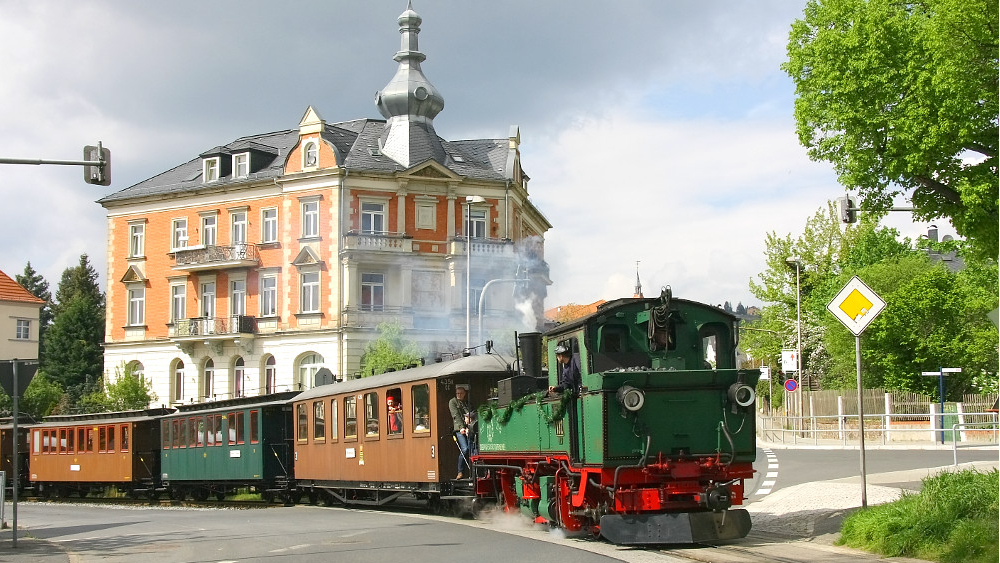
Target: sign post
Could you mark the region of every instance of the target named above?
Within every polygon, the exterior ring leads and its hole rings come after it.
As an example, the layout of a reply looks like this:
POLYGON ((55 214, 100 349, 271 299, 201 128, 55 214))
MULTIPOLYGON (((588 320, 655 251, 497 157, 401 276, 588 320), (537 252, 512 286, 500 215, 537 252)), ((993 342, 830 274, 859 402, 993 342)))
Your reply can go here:
POLYGON ((851 331, 856 336, 856 360, 858 404, 859 434, 860 465, 862 489, 861 494, 861 501, 862 507, 867 507, 866 483, 866 469, 864 429, 863 386, 861 370, 861 334, 880 312, 885 308, 886 304, 882 299, 859 278, 855 275, 828 305, 827 309, 851 331))
POLYGON ((13 448, 12 469, 12 548, 17 548, 17 513, 19 466, 18 412, 19 398, 27 388, 38 367, 38 360, 20 360, 15 359, 8 361, 0 361, 0 384, 12 399, 12 412, 13 416, 12 437, 13 448), (23 374, 18 373, 23 370, 23 374))
POLYGON ((963 368, 942 367, 937 371, 930 371, 921 373, 922 376, 933 376, 939 378, 939 393, 940 415, 941 424, 940 441, 941 445, 945 443, 945 431, 944 427, 945 419, 944 414, 945 392, 944 376, 949 373, 961 373, 963 368))

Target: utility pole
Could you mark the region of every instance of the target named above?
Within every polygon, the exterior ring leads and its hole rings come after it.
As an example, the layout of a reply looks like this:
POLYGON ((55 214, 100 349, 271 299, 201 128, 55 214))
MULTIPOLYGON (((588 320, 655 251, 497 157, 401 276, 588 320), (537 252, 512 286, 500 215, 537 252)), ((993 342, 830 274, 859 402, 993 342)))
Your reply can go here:
POLYGON ((103 147, 100 140, 96 146, 84 146, 84 160, 54 160, 32 159, 0 158, 0 164, 54 165, 84 166, 84 179, 86 183, 96 185, 107 186, 111 184, 110 150, 103 147))

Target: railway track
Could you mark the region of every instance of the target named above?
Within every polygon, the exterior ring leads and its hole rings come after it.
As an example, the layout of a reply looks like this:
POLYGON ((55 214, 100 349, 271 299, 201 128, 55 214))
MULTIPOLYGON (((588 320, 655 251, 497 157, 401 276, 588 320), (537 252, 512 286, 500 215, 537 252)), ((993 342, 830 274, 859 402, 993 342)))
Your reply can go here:
POLYGON ((46 498, 39 496, 30 495, 20 497, 18 501, 54 504, 91 504, 115 506, 156 507, 203 508, 211 508, 241 510, 250 509, 261 509, 283 505, 279 503, 270 503, 260 500, 216 500, 208 501, 161 499, 152 500, 145 498, 134 499, 127 497, 100 497, 94 496, 46 498))

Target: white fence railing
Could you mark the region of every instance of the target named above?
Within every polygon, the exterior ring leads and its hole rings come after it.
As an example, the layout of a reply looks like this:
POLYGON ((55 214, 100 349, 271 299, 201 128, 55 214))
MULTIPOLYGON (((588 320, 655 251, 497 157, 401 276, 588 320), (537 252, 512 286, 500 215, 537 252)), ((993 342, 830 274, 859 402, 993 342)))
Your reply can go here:
MULTIPOLYGON (((917 420, 911 415, 878 413, 864 416, 865 442, 886 444, 892 443, 939 442, 944 445, 948 441, 979 445, 1000 444, 1000 422, 997 412, 967 413, 960 412, 948 413, 935 413, 917 420)), ((859 423, 857 414, 818 416, 768 416, 758 413, 757 420, 757 435, 763 440, 774 443, 806 444, 837 443, 844 445, 859 442, 859 423)))

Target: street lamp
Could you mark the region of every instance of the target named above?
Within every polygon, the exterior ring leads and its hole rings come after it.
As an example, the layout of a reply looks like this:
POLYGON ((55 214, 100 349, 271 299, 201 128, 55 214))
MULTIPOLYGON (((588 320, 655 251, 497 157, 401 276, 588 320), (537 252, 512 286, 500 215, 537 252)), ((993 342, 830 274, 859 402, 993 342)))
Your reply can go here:
MULTIPOLYGON (((802 265, 801 259, 797 256, 786 258, 786 264, 795 268, 796 280, 796 302, 797 324, 797 334, 796 357, 798 382, 801 387, 802 381, 801 341, 801 331, 800 272, 802 265)), ((802 410, 801 389, 798 400, 798 415, 802 416, 802 410)))
POLYGON ((486 201, 484 197, 480 196, 465 196, 465 208, 466 206, 465 218, 467 264, 466 281, 467 288, 466 297, 466 335, 465 348, 467 351, 470 347, 471 315, 471 223, 470 210, 472 204, 480 204, 486 201))

